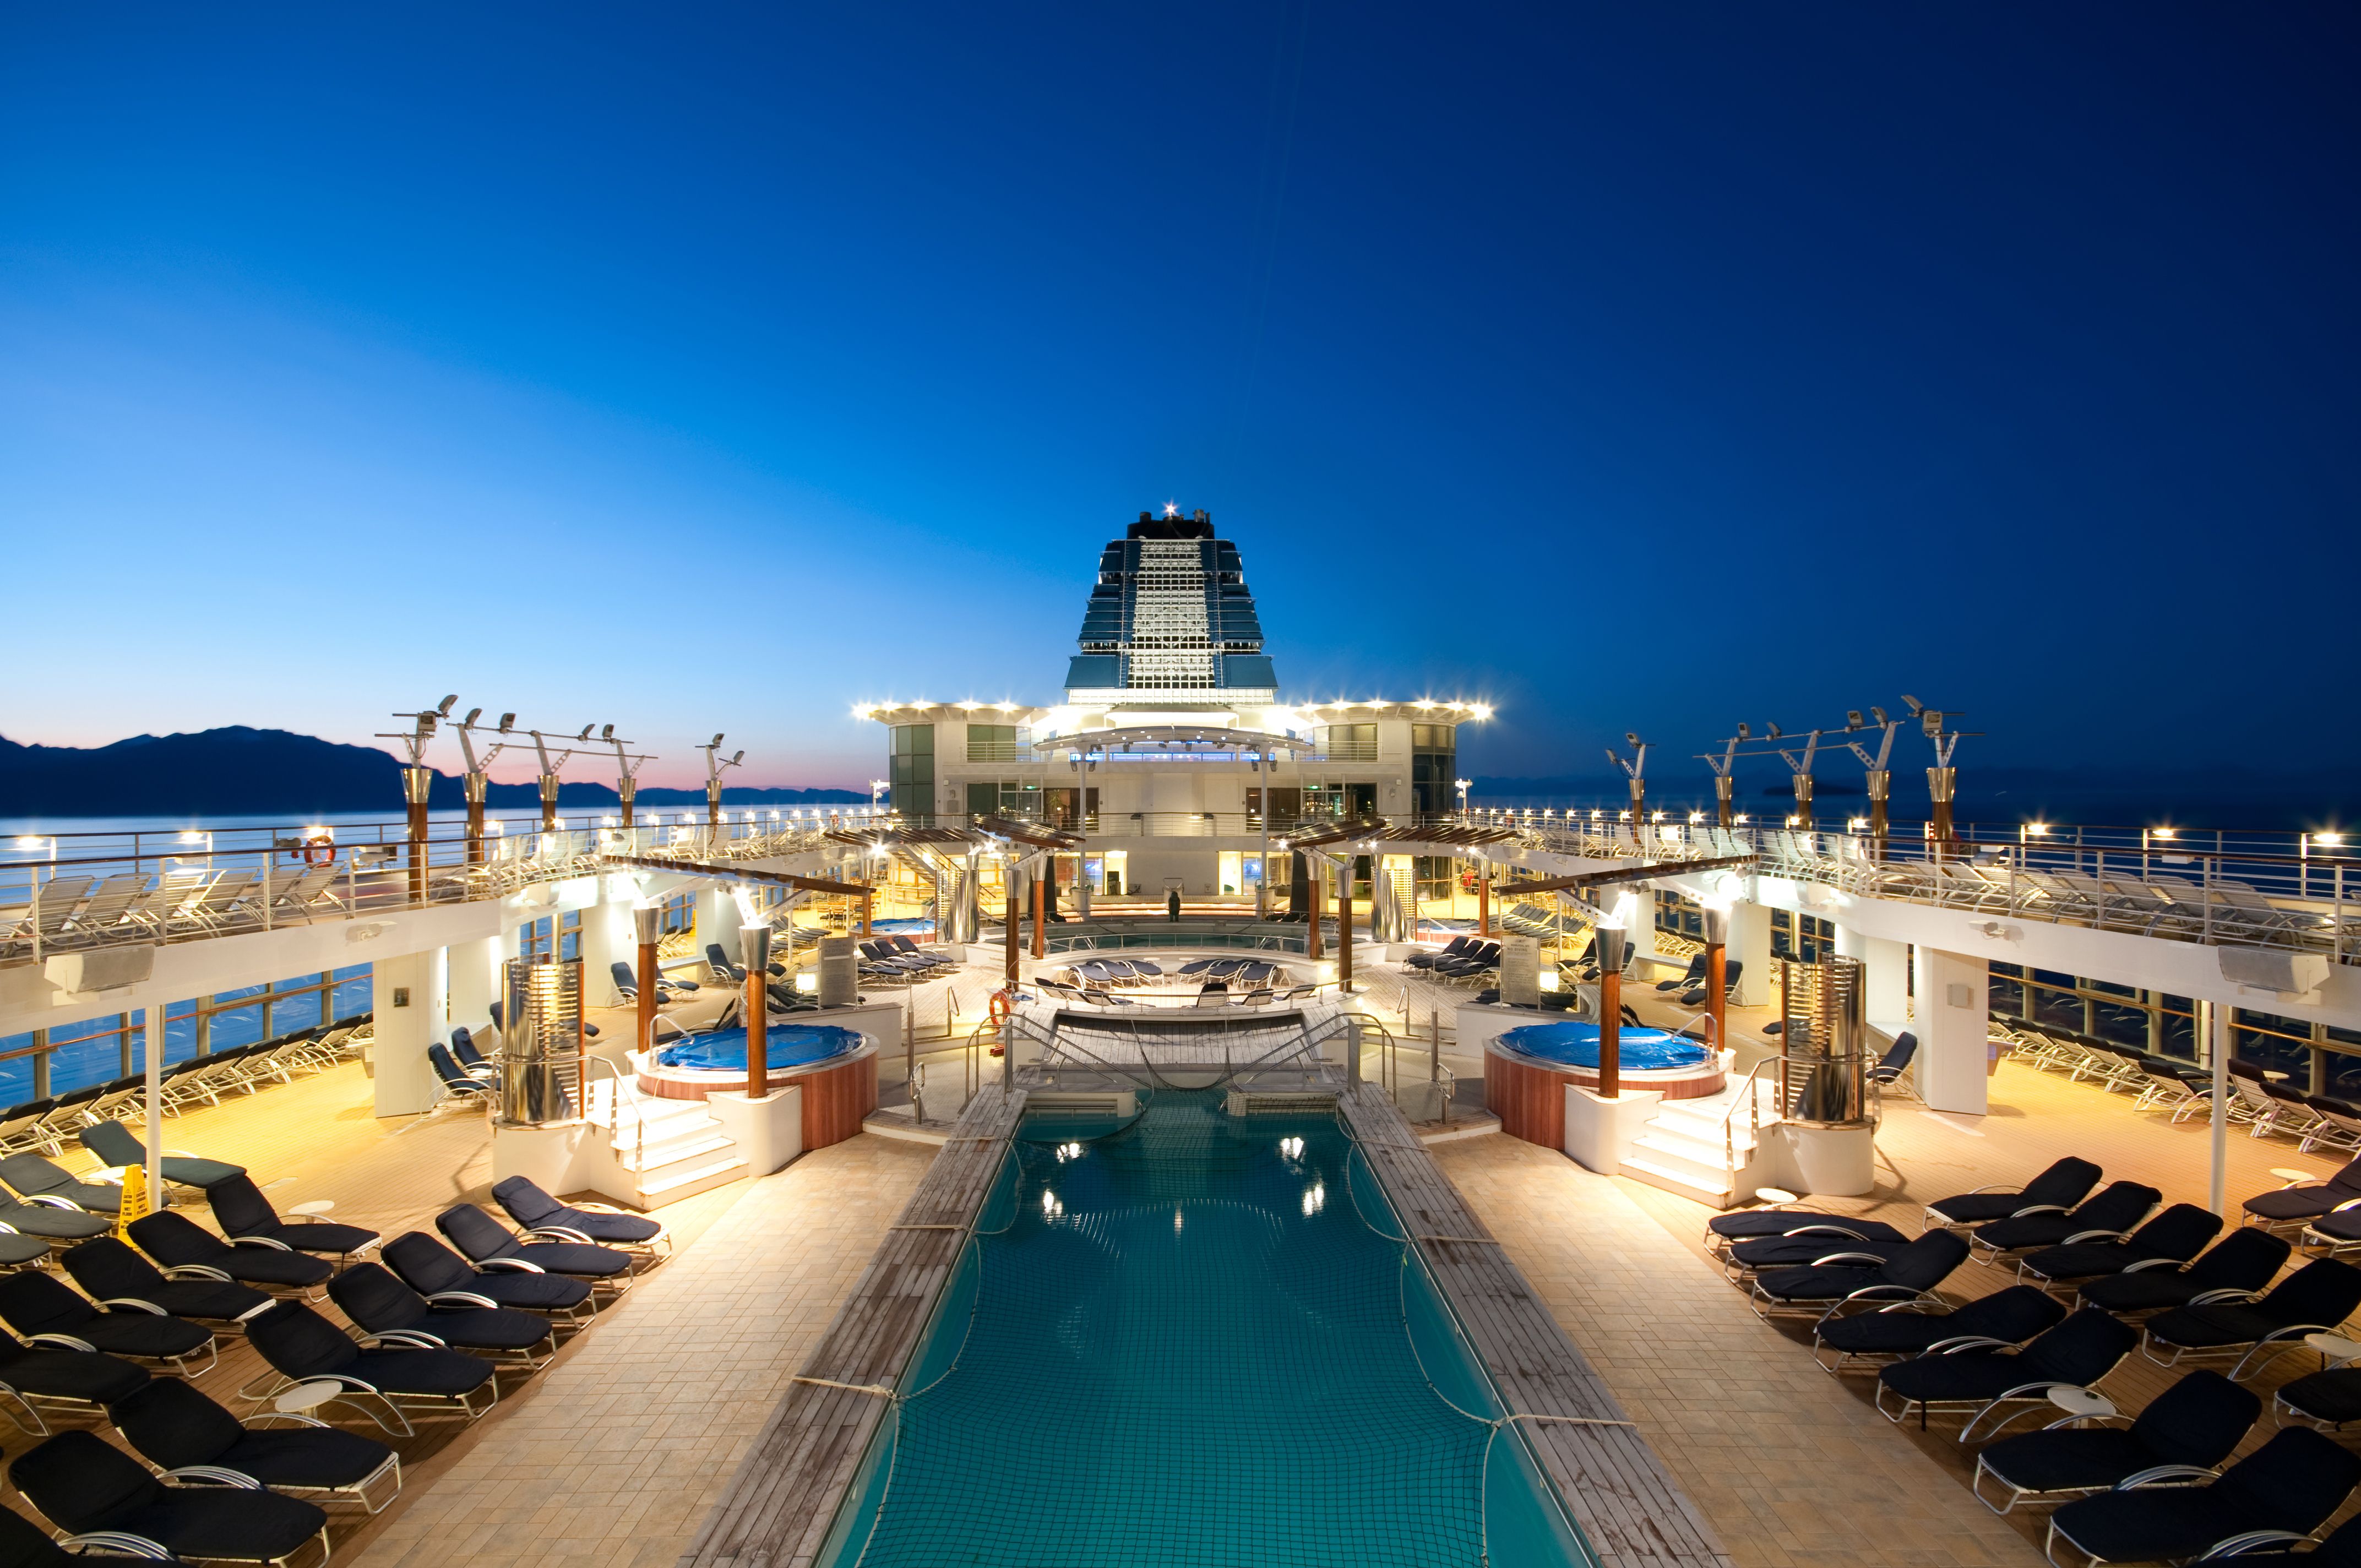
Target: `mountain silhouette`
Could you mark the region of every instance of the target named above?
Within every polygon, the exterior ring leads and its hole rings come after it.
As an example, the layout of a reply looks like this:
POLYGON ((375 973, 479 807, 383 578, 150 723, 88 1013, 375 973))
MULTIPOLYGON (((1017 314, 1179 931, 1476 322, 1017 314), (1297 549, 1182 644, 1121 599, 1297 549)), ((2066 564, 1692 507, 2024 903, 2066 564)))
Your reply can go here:
MULTIPOLYGON (((391 819, 403 812, 400 762, 384 751, 276 729, 235 726, 170 736, 139 735, 94 749, 26 745, 0 737, 0 817, 67 817, 313 814, 381 810, 391 819)), ((867 793, 840 789, 771 789, 735 787, 724 790, 724 802, 734 806, 868 803, 867 793)), ((561 785, 560 805, 577 808, 616 805, 620 797, 609 784, 567 781, 561 785)), ((499 808, 532 807, 540 800, 535 784, 492 783, 487 804, 499 808)), ((649 806, 704 806, 704 791, 642 786, 636 800, 649 806)), ((457 809, 466 804, 460 778, 437 772, 429 801, 434 809, 457 809)))

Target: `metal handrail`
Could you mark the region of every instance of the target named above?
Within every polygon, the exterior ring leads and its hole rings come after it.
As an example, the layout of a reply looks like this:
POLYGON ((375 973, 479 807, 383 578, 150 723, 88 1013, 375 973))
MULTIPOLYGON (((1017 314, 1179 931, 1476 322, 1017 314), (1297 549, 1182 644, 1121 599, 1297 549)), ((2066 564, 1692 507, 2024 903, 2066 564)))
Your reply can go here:
MULTIPOLYGON (((635 1118, 634 1169, 637 1179, 644 1180, 644 1153, 645 1116, 642 1102, 635 1084, 609 1059, 595 1053, 585 1055, 584 1060, 605 1069, 609 1076, 617 1085, 615 1106, 619 1116, 627 1096, 635 1118)), ((578 1087, 584 1097, 586 1120, 588 1112, 587 1085, 578 1087)))
MULTIPOLYGON (((1750 1117, 1750 1134, 1759 1145, 1763 1124, 1760 1114, 1760 1099, 1756 1080, 1765 1068, 1777 1064, 1782 1067, 1781 1091, 1784 1120, 1784 1059, 1783 1056, 1766 1056, 1751 1069, 1742 1082, 1741 1087, 1750 1117)), ((1734 1102, 1725 1112, 1722 1121, 1725 1143, 1725 1168, 1734 1174, 1739 1168, 1735 1161, 1731 1124, 1740 1107, 1734 1102)))

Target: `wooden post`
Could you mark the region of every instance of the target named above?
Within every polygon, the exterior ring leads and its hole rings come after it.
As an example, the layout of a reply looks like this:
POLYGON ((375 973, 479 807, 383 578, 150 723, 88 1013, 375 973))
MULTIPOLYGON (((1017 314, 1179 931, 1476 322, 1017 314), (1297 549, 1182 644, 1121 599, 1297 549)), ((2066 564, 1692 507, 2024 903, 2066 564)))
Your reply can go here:
POLYGON ((1710 1047, 1718 1050, 1726 1048, 1726 995, 1727 981, 1726 945, 1714 942, 1706 948, 1706 980, 1710 1047))
POLYGON ((1620 973, 1626 955, 1626 934, 1620 929, 1602 927, 1597 930, 1598 954, 1600 965, 1599 1047, 1599 1096, 1612 1101, 1620 1095, 1620 973))
POLYGON ((1031 878, 1031 904, 1033 926, 1031 946, 1032 957, 1038 960, 1046 958, 1046 916, 1044 877, 1049 873, 1054 861, 1045 861, 1043 872, 1031 878))
POLYGON ((861 895, 861 933, 865 938, 873 936, 873 915, 876 891, 873 888, 863 892, 861 895))
POLYGON ((659 906, 633 910, 637 939, 635 1049, 651 1050, 658 1003, 660 925, 663 912, 659 906))
POLYGON ((1488 861, 1481 863, 1485 869, 1479 873, 1478 889, 1478 938, 1489 938, 1492 934, 1491 928, 1489 891, 1491 883, 1488 861))
POLYGON ((403 769, 407 823, 409 888, 411 902, 423 905, 426 902, 428 883, 429 792, 434 775, 433 770, 423 767, 412 767, 403 769))
POLYGON ((1005 871, 1006 905, 1005 926, 1005 984, 1010 993, 1012 1003, 1018 981, 1019 964, 1018 959, 1017 933, 1020 918, 1020 902, 1017 888, 1017 869, 1013 863, 1005 871))
POLYGON ((767 1095, 767 992, 769 952, 771 931, 767 926, 752 926, 741 929, 741 961, 745 970, 744 1002, 747 1024, 747 1094, 750 1100, 759 1100, 767 1095))
POLYGON ((1322 876, 1314 856, 1306 855, 1304 861, 1304 872, 1309 883, 1308 896, 1309 927, 1307 959, 1316 960, 1323 957, 1322 894, 1322 876))
POLYGON ((1339 927, 1340 993, 1350 993, 1353 990, 1352 948, 1353 945, 1351 927, 1353 917, 1353 857, 1348 853, 1343 860, 1339 883, 1339 927))

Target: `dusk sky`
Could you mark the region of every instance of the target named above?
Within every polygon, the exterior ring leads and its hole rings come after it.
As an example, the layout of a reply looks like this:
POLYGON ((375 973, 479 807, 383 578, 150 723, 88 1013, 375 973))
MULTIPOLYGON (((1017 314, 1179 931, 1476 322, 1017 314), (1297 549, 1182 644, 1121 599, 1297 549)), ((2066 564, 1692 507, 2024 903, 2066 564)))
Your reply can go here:
POLYGON ((1204 508, 1242 550, 1287 696, 1471 697, 1500 709, 1462 771, 1592 773, 1628 728, 1683 760, 1742 719, 1803 729, 1904 692, 1969 712, 1973 760, 2068 766, 2226 757, 2288 770, 2361 762, 2351 691, 2361 461, 2361 14, 2349 5, 1378 7, 1284 4, 1193 7, 11 6, 0 10, 0 508, 12 664, 0 734, 61 745, 243 722, 358 740, 445 692, 555 730, 607 721, 665 756, 649 782, 688 783, 713 729, 749 750, 748 784, 851 785, 874 775, 883 743, 856 700, 1056 699, 1098 547, 1146 507, 1204 508))

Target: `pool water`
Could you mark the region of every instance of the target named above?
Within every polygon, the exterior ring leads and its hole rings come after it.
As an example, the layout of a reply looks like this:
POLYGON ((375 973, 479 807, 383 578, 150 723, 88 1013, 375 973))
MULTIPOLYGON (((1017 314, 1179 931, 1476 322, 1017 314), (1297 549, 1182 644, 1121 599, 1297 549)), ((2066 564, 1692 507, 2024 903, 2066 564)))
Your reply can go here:
POLYGON ((1422 1565, 1589 1563, 1513 1428, 1492 1425, 1501 1409, 1419 1263, 1399 1244, 1399 1223, 1333 1116, 1226 1117, 1219 1091, 1158 1091, 1128 1124, 1029 1116, 901 1387, 906 1392, 880 1431, 819 1561, 832 1568, 1040 1568, 1422 1565))
MULTIPOLYGON (((1498 1036, 1500 1044, 1530 1057, 1562 1065, 1590 1069, 1599 1066, 1599 1028, 1596 1023, 1568 1021, 1510 1029, 1498 1036)), ((1619 1064, 1625 1070, 1666 1070, 1704 1065, 1713 1054, 1701 1044, 1661 1030, 1626 1025, 1619 1031, 1619 1064)))
MULTIPOLYGON (((857 1049, 863 1037, 857 1030, 832 1025, 773 1025, 766 1029, 765 1064, 769 1070, 807 1065, 857 1049)), ((673 1068, 744 1072, 747 1066, 747 1030, 742 1027, 703 1034, 657 1048, 655 1065, 673 1068)))

